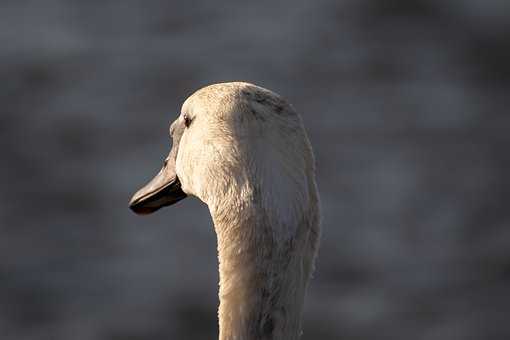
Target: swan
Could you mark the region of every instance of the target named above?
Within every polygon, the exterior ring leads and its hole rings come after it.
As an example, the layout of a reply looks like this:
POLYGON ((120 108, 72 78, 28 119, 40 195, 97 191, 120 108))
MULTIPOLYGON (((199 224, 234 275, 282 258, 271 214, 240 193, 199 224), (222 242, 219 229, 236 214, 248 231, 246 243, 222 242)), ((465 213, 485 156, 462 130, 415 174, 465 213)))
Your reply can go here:
POLYGON ((288 102, 274 92, 246 82, 229 82, 210 85, 200 89, 184 101, 179 117, 170 125, 170 134, 173 144, 160 172, 147 184, 134 194, 129 206, 137 214, 148 214, 192 195, 207 204, 214 224, 219 262, 219 340, 299 339, 301 335, 301 318, 305 293, 313 270, 320 237, 320 216, 319 197, 315 177, 315 162, 311 146, 299 116, 288 102))

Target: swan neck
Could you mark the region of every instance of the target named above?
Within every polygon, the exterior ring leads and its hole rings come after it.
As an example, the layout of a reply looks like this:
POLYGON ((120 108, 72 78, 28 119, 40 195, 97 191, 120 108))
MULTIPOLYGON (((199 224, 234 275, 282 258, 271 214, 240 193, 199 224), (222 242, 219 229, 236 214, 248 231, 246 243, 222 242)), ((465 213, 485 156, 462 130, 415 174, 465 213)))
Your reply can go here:
POLYGON ((270 224, 259 209, 245 209, 213 218, 218 239, 218 247, 220 286, 219 296, 220 300, 219 313, 220 340, 252 340, 269 339, 273 340, 284 339, 289 340, 298 339, 301 328, 300 322, 305 289, 308 279, 308 273, 303 270, 303 258, 295 239, 281 239, 275 231, 277 227, 270 224))

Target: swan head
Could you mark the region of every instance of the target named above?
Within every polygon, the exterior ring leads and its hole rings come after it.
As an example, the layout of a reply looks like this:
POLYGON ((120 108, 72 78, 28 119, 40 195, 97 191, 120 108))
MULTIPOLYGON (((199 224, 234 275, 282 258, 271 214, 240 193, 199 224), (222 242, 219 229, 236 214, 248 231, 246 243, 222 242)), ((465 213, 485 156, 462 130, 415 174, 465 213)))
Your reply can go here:
POLYGON ((197 197, 208 205, 213 216, 234 208, 242 209, 246 204, 257 202, 286 216, 291 216, 307 205, 307 201, 314 182, 314 162, 311 148, 300 118, 289 103, 273 92, 252 84, 241 82, 215 84, 205 87, 192 94, 184 103, 180 115, 170 126, 170 135, 173 141, 173 146, 160 171, 153 179, 133 196, 129 207, 138 214, 150 213, 164 206, 174 204, 189 195, 197 197))

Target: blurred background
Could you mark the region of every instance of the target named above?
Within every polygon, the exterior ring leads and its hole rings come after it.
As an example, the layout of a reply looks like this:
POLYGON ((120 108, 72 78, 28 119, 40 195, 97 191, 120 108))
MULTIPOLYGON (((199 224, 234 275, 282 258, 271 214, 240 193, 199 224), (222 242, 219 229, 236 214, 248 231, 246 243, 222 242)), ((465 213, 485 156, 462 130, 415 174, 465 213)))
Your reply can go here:
POLYGON ((178 115, 183 99, 202 86, 220 81, 246 80, 271 89, 286 97, 302 115, 317 156, 317 172, 323 207, 323 239, 316 272, 306 300, 303 339, 510 339, 510 116, 510 6, 506 0, 387 0, 256 1, 246 4, 223 1, 178 2, 129 0, 119 1, 1 1, 0 6, 0 142, 1 147, 0 262, 0 339, 11 340, 103 340, 215 339, 217 335, 217 275, 216 240, 206 206, 191 198, 144 218, 135 215, 126 207, 132 194, 158 171, 170 147, 168 124, 178 115))

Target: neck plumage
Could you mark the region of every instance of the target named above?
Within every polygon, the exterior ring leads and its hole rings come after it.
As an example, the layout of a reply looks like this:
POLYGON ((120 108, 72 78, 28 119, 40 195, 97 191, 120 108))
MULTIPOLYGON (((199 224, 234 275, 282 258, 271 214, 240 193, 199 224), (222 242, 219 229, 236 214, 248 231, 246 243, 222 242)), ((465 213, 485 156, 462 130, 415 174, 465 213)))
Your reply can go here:
POLYGON ((298 339, 301 332, 301 318, 304 296, 315 254, 317 236, 312 220, 301 219, 297 226, 286 226, 268 218, 261 207, 248 204, 235 209, 226 210, 219 214, 211 211, 218 239, 220 287, 219 296, 220 300, 219 315, 220 340, 289 340, 298 339), (294 233, 283 233, 288 236, 282 236, 281 230, 294 230, 294 233))

